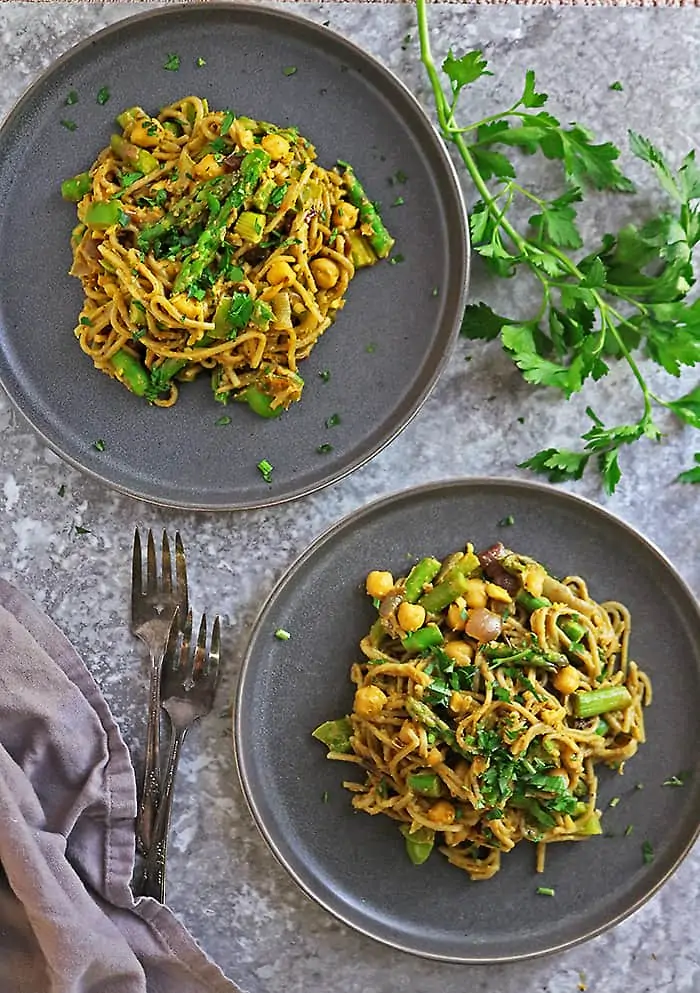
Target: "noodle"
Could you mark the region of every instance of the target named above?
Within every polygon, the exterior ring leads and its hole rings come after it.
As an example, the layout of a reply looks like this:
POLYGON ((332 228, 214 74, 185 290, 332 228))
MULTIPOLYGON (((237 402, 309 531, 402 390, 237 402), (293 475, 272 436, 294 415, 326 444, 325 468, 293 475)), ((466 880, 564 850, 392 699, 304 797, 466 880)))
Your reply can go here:
POLYGON ((349 165, 342 163, 330 171, 318 166, 314 147, 292 127, 284 128, 221 111, 210 111, 206 100, 191 95, 163 109, 155 118, 136 106, 118 116, 122 134, 115 134, 88 171, 62 184, 63 197, 77 203, 78 223, 72 234, 73 263, 70 272, 82 282, 85 298, 74 333, 98 370, 117 379, 128 389, 158 406, 171 406, 178 398, 178 384, 208 371, 216 401, 242 400, 262 417, 276 416, 300 398, 304 383, 297 369, 344 306, 346 291, 357 269, 387 257, 394 243, 349 165))
POLYGON ((501 867, 501 855, 525 839, 537 844, 536 871, 543 872, 548 843, 583 840, 602 833, 596 767, 603 764, 620 771, 645 740, 643 710, 651 701, 651 682, 629 656, 630 613, 622 603, 593 601, 584 580, 574 575, 557 581, 536 561, 497 545, 475 556, 472 546, 443 560, 423 558, 408 575, 397 580, 388 572, 371 571, 366 584, 379 616, 359 645, 363 658, 351 666, 351 680, 357 686, 351 716, 322 724, 313 734, 329 748, 328 758, 359 764, 366 774, 364 783, 346 782, 355 809, 396 819, 405 838, 408 855, 416 865, 426 860, 434 847, 474 880, 491 878, 501 867))

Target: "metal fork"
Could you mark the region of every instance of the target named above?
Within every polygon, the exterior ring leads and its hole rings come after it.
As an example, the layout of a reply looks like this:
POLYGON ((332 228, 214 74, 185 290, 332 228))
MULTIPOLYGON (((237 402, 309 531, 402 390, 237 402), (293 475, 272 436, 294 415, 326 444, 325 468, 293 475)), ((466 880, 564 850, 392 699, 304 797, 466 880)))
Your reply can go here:
POLYGON ((145 855, 150 850, 154 825, 160 799, 160 700, 161 666, 172 619, 178 609, 180 618, 185 618, 188 608, 188 590, 185 553, 179 533, 175 534, 175 588, 173 584, 170 543, 165 529, 162 536, 161 567, 159 572, 153 533, 149 528, 147 539, 145 584, 144 586, 141 538, 137 527, 134 536, 132 568, 131 630, 147 646, 150 658, 149 697, 143 783, 137 817, 136 833, 138 849, 145 855))
POLYGON ((165 898, 166 856, 175 778, 183 743, 191 725, 212 710, 218 682, 220 658, 220 623, 218 615, 213 622, 210 644, 207 648, 207 615, 202 616, 194 652, 191 651, 192 624, 192 612, 188 611, 184 628, 179 632, 179 609, 172 620, 163 661, 161 693, 162 706, 168 715, 171 729, 171 739, 166 770, 162 783, 162 795, 155 822, 151 846, 147 857, 138 891, 139 895, 150 896, 163 903, 165 898), (178 639, 181 643, 178 651, 178 639))

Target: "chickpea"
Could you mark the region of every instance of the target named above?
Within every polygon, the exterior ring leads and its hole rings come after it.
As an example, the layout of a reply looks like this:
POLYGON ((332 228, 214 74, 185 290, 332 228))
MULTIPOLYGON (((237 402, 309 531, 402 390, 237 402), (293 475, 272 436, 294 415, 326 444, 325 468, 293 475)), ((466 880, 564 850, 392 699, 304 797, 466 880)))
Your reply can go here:
POLYGON ((400 605, 397 612, 397 618, 400 625, 404 631, 409 632, 417 630, 424 624, 426 616, 426 611, 422 606, 404 601, 400 605))
POLYGON ((345 201, 339 201, 336 205, 333 211, 332 218, 332 225, 339 230, 348 230, 355 227, 358 219, 359 212, 357 207, 345 201))
POLYGON ((200 304, 194 299, 189 297, 183 293, 179 293, 171 297, 171 304, 185 317, 195 320, 199 319, 200 313, 200 304))
POLYGON ((535 597, 541 597, 543 593, 544 582, 546 577, 546 574, 543 568, 539 566, 532 566, 528 568, 524 581, 524 588, 535 597))
POLYGON ((149 118, 145 118, 138 121, 133 125, 130 136, 131 143, 144 148, 155 147, 159 144, 161 132, 161 128, 159 123, 149 118))
POLYGON ((290 144, 284 137, 278 134, 268 134, 263 137, 260 143, 261 146, 273 160, 281 160, 288 156, 290 149, 290 144))
POLYGON ((451 824, 455 821, 456 812, 454 806, 448 801, 444 800, 440 800, 431 806, 427 813, 427 818, 436 823, 444 823, 451 824))
POLYGON ((473 648, 464 641, 457 640, 445 642, 444 650, 448 657, 452 659, 457 666, 466 666, 472 663, 473 655, 473 648))
POLYGON ((554 687, 563 695, 568 695, 576 691, 579 685, 580 675, 578 670, 572 666, 566 666, 559 670, 554 677, 553 682, 554 687))
POLYGON ((280 260, 274 260, 268 268, 266 274, 267 281, 270 285, 285 284, 289 285, 295 278, 294 273, 291 267, 287 262, 280 260))
POLYGON ((503 603, 508 604, 512 602, 512 598, 506 589, 494 583, 487 583, 485 588, 487 596, 493 600, 503 603))
POLYGON ((378 716, 387 700, 386 694, 379 688, 372 685, 359 688, 356 692, 354 700, 354 710, 360 718, 371 719, 378 716))
POLYGON ((210 179, 222 175, 224 171, 223 165, 217 160, 214 154, 210 153, 202 158, 194 167, 194 173, 198 178, 205 179, 210 179))
POLYGON ((460 759, 456 764, 454 768, 454 773, 456 777, 464 782, 467 778, 470 772, 470 765, 465 759, 460 759))
POLYGON ((460 631, 464 630, 466 619, 466 602, 463 597, 459 597, 448 607, 447 618, 448 626, 455 631, 460 631))
POLYGON ((486 607, 488 599, 485 583, 481 580, 475 579, 469 579, 466 584, 466 588, 464 594, 467 606, 472 609, 480 607, 486 607))
POLYGON ((366 591, 368 595, 374 598, 381 598, 387 595, 394 587, 394 578, 390 572, 373 570, 368 575, 366 579, 366 591))
POLYGON ((318 258, 310 262, 309 267, 319 289, 330 289, 336 285, 340 277, 340 271, 336 263, 329 259, 323 258, 318 258))

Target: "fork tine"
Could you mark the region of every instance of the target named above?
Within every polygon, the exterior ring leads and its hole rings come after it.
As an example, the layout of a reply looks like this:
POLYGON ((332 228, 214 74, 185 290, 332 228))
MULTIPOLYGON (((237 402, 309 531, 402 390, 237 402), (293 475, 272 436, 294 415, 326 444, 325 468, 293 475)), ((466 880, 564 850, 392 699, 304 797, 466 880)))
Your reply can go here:
POLYGON ((175 538, 175 561, 177 592, 178 592, 182 609, 182 616, 186 615, 189 606, 188 599, 188 587, 186 561, 184 549, 180 534, 176 531, 175 538))
POLYGON ((180 654, 179 669, 185 669, 189 663, 191 638, 192 632, 192 623, 193 621, 191 608, 187 613, 185 622, 182 628, 182 640, 180 654))
POLYGON ((206 650, 207 626, 206 614, 202 614, 195 650, 193 664, 193 679, 197 679, 204 674, 206 670, 207 654, 206 650))
POLYGON ((172 668, 178 657, 178 653, 176 652, 178 636, 180 629, 180 608, 177 606, 172 618, 169 629, 163 657, 163 669, 168 668, 172 668))
POLYGON ((220 621, 218 614, 215 618, 212 631, 208 662, 208 671, 218 670, 221 652, 220 621))
POLYGON ((170 546, 166 530, 164 528, 162 536, 162 551, 161 570, 162 588, 165 593, 172 593, 172 574, 170 546))
POLYGON ((133 614, 134 601, 142 596, 142 559, 140 535, 138 528, 135 528, 134 535, 132 559, 132 612, 133 614))
POLYGON ((149 593, 157 591, 158 585, 158 578, 155 545, 153 534, 151 529, 149 529, 147 543, 147 567, 146 586, 149 593))

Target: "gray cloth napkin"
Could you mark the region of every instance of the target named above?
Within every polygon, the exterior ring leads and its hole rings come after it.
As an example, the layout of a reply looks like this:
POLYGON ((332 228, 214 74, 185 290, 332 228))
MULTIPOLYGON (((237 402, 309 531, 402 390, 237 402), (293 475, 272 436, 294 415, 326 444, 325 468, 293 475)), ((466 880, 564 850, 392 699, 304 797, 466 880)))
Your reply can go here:
POLYGON ((78 655, 58 628, 24 595, 0 579, 0 992, 10 993, 241 993, 205 954, 169 909, 146 897, 134 902, 129 885, 134 865, 135 780, 129 754, 104 698, 78 655))

